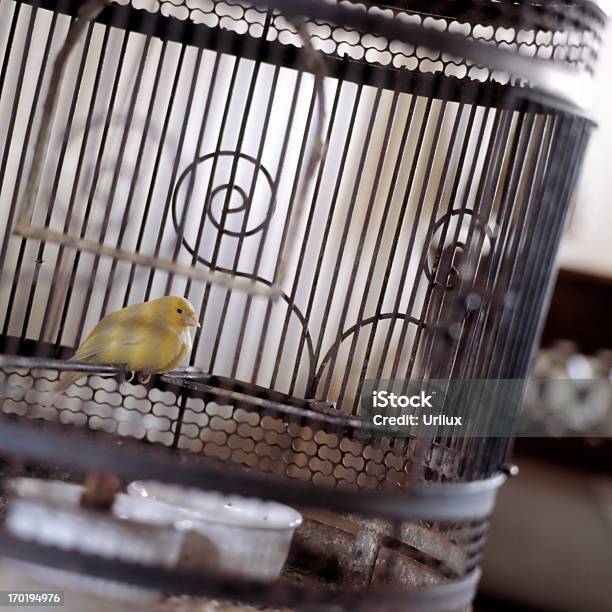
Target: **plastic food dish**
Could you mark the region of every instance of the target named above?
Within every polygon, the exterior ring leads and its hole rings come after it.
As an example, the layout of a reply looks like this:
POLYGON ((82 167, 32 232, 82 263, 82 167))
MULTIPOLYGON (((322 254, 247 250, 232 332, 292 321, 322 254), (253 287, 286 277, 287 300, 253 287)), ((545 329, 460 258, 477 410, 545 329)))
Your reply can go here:
MULTIPOLYGON (((185 534, 176 529, 167 510, 153 503, 120 494, 116 496, 112 512, 94 511, 79 505, 83 487, 79 485, 31 478, 18 478, 8 481, 9 501, 5 524, 7 531, 18 538, 116 560, 123 560, 153 566, 176 567, 182 550, 185 534)), ((57 588, 70 593, 70 602, 88 602, 90 597, 96 598, 95 610, 118 610, 117 601, 129 602, 134 605, 155 602, 161 594, 155 591, 52 567, 3 559, 0 569, 0 582, 5 585, 14 580, 25 589, 57 588)))
MULTIPOLYGON (((262 581, 271 581, 278 577, 286 560, 294 531, 302 523, 302 516, 294 509, 278 503, 236 496, 226 496, 216 493, 168 485, 152 481, 134 481, 128 487, 128 495, 152 500, 171 508, 181 519, 182 528, 187 528, 215 547, 218 556, 215 563, 216 570, 262 581)), ((206 562, 202 553, 198 554, 197 546, 193 545, 188 565, 196 565, 206 562)))

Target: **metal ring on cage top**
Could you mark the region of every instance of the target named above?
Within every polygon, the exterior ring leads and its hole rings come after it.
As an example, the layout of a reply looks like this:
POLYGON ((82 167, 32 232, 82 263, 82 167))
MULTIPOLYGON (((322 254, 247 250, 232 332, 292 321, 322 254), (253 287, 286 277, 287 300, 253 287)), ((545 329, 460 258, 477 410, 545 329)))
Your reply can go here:
MULTIPOLYGON (((332 4, 318 0, 251 0, 258 6, 278 10, 288 17, 299 18, 307 17, 312 20, 330 21, 345 27, 409 44, 435 50, 445 55, 464 58, 478 65, 508 73, 531 84, 535 90, 566 102, 580 109, 588 108, 592 102, 593 91, 592 78, 557 61, 532 57, 470 39, 458 33, 438 30, 407 22, 395 20, 382 12, 375 13, 365 10, 357 10, 345 3, 332 4)), ((530 90, 526 89, 524 94, 529 95, 530 90)), ((602 10, 601 19, 606 19, 602 10)))
MULTIPOLYGON (((583 70, 563 60, 532 56, 537 45, 533 44, 523 53, 493 44, 485 37, 468 38, 460 31, 439 30, 388 15, 394 10, 381 11, 367 10, 364 4, 332 3, 316 0, 250 0, 261 14, 274 11, 285 20, 306 18, 309 24, 324 27, 333 24, 343 34, 357 32, 369 37, 385 39, 401 45, 430 50, 421 52, 422 59, 429 61, 433 55, 446 66, 458 65, 453 58, 458 58, 462 66, 479 67, 511 77, 518 84, 509 86, 491 83, 500 86, 503 97, 508 101, 508 92, 543 105, 584 115, 591 108, 593 96, 593 80, 590 66, 583 70)), ((282 49, 288 42, 266 41, 264 50, 251 43, 262 34, 261 23, 254 24, 258 31, 248 33, 236 25, 242 23, 239 17, 234 26, 207 25, 199 19, 191 22, 189 43, 193 45, 273 63, 283 56, 282 49)), ((185 7, 185 0, 165 3, 178 10, 182 16, 151 12, 134 7, 129 0, 121 0, 121 4, 112 4, 112 10, 105 10, 96 18, 97 22, 181 43, 185 42, 186 33, 183 27, 162 26, 159 20, 174 20, 181 24, 189 17, 189 11, 179 11, 185 7)), ((599 4, 584 0, 579 4, 590 9, 586 18, 589 24, 568 25, 597 39, 605 24, 606 13, 599 4)), ((492 3, 493 17, 478 2, 469 20, 456 17, 466 12, 462 6, 454 7, 449 16, 461 25, 466 21, 486 24, 498 14, 503 14, 503 3, 492 3)), ((465 96, 478 98, 483 81, 444 74, 451 89, 461 87, 461 99, 465 102, 465 96)), ((536 17, 549 16, 548 3, 532 2, 506 4, 518 6, 512 12, 524 10, 535 12, 536 17)), ((434 86, 431 76, 439 76, 440 72, 401 70, 396 66, 391 70, 399 74, 420 75, 419 82, 427 88, 434 86)), ((356 60, 343 52, 324 52, 325 59, 333 63, 356 60)), ((38 0, 35 4, 68 14, 75 13, 68 7, 59 7, 50 0, 38 0)), ((418 7, 403 7, 403 3, 395 2, 395 12, 409 17, 419 12, 418 7)), ((376 81, 385 75, 388 67, 371 60, 368 72, 377 73, 376 81)), ((429 19, 449 20, 445 13, 426 10, 421 6, 421 13, 429 19)), ((536 28, 538 24, 526 16, 521 23, 525 29, 536 28)), ((589 51, 594 56, 597 51, 592 47, 589 51)), ((340 39, 342 46, 347 44, 344 39, 340 39)), ((555 29, 545 25, 548 32, 555 29)))

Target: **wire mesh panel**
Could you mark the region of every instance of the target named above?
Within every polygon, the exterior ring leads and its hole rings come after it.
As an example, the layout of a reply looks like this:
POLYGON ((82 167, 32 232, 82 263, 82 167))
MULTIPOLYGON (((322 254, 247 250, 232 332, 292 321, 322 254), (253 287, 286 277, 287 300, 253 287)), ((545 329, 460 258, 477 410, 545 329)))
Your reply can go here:
MULTIPOLYGON (((494 476, 504 463, 510 440, 462 437, 430 440, 425 450, 414 439, 373 438, 362 423, 360 400, 366 379, 524 379, 547 299, 556 250, 591 125, 582 110, 601 38, 605 16, 593 3, 472 2, 386 3, 211 0, 93 2, 0 0, 0 294, 3 413, 79 426, 203 456, 331 488, 389 490, 410 488, 417 481, 467 481, 494 476), (70 365, 62 362, 103 316, 125 306, 169 294, 185 295, 194 305, 200 320, 187 370, 128 385, 91 366, 81 368, 88 375, 49 405, 40 399, 70 365)), ((495 406, 477 418, 496 419, 495 406)), ((477 565, 477 554, 464 569, 463 576, 477 565)))

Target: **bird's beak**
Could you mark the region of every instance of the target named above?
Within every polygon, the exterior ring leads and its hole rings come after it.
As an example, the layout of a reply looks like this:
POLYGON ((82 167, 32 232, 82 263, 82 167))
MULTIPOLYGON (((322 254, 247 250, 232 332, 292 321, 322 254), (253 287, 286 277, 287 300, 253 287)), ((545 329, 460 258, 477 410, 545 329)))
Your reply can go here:
POLYGON ((182 323, 186 326, 191 326, 199 328, 201 327, 201 325, 199 321, 196 317, 195 315, 190 315, 182 318, 182 323))

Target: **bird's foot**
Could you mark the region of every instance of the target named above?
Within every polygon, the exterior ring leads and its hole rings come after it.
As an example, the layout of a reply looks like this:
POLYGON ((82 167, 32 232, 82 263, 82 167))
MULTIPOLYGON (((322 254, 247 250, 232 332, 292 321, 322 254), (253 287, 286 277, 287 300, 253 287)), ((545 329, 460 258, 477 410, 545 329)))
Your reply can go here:
POLYGON ((144 373, 141 372, 136 374, 137 381, 141 384, 147 384, 150 380, 152 375, 144 373))
POLYGON ((123 380, 121 381, 123 382, 127 382, 131 383, 134 379, 136 372, 131 370, 130 372, 129 370, 129 375, 126 375, 124 372, 121 376, 123 380))

